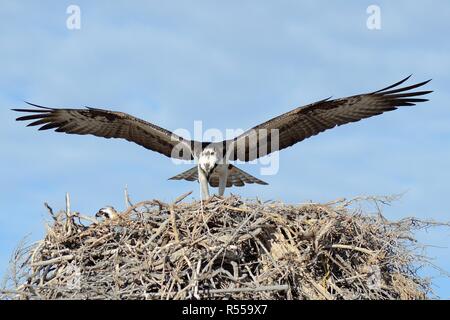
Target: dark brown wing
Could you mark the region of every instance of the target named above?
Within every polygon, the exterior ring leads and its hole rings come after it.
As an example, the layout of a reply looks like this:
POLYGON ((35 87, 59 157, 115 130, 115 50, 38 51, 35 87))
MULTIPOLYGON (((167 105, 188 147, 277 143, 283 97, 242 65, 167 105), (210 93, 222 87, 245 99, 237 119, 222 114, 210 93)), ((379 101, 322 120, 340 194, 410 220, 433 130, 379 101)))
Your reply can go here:
POLYGON ((391 111, 403 106, 412 106, 419 102, 429 101, 419 97, 430 93, 433 91, 410 91, 428 83, 430 80, 406 87, 396 88, 411 77, 407 77, 401 81, 383 89, 371 93, 358 95, 340 99, 332 100, 326 99, 306 106, 300 107, 272 119, 251 129, 233 140, 226 141, 227 148, 232 160, 250 161, 273 152, 289 147, 298 142, 332 128, 391 111), (277 130, 279 146, 272 147, 272 140, 276 141, 275 136, 277 130))
POLYGON ((86 135, 88 134, 100 137, 109 138, 119 138, 128 140, 149 149, 160 153, 169 157, 188 160, 192 159, 192 153, 194 142, 178 136, 169 131, 125 113, 92 108, 80 109, 60 109, 44 107, 29 103, 26 103, 37 109, 12 109, 15 111, 29 113, 29 115, 23 116, 16 119, 18 121, 34 120, 27 126, 41 126, 39 130, 55 129, 56 132, 62 132, 70 134, 86 135))

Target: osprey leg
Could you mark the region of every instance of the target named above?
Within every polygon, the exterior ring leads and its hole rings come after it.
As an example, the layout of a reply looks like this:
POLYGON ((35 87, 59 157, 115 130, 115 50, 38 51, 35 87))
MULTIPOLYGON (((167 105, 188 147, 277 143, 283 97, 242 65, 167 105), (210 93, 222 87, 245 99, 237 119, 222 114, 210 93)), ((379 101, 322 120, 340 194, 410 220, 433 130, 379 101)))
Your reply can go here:
POLYGON ((201 196, 202 200, 206 200, 209 199, 209 188, 208 184, 209 184, 206 173, 198 166, 198 179, 200 184, 201 192, 201 196))
POLYGON ((228 173, 229 172, 228 165, 222 165, 217 169, 219 172, 219 196, 223 196, 227 185, 228 173))

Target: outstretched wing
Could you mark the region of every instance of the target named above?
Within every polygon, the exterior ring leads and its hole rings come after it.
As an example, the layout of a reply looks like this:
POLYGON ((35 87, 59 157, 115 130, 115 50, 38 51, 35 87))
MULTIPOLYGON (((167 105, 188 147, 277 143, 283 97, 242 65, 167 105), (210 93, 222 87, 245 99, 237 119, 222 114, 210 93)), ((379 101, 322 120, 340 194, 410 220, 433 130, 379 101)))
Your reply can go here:
POLYGON ((409 77, 378 91, 334 100, 326 99, 306 106, 300 107, 272 119, 251 129, 234 139, 226 141, 227 149, 231 160, 251 161, 265 155, 291 146, 296 143, 329 129, 394 110, 403 106, 412 106, 419 102, 424 102, 429 100, 420 97, 433 91, 411 91, 428 83, 430 80, 406 87, 397 88, 411 77, 409 77), (278 146, 272 141, 278 133, 278 146))
POLYGON ((56 132, 63 132, 69 134, 87 135, 88 134, 100 137, 108 138, 119 138, 128 140, 146 148, 160 153, 169 157, 187 160, 193 159, 192 153, 194 149, 195 141, 190 141, 176 135, 169 131, 150 123, 122 112, 117 112, 93 108, 79 109, 60 109, 44 107, 29 103, 26 103, 36 108, 34 109, 12 109, 16 111, 30 114, 16 119, 18 121, 34 120, 27 126, 41 126, 39 130, 55 129, 56 132))

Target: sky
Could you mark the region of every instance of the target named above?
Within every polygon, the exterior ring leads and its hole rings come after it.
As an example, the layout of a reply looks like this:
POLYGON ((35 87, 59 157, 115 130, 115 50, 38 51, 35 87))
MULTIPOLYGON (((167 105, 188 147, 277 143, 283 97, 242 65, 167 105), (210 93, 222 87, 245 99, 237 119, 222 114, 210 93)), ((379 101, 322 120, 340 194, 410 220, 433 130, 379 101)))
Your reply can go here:
MULTIPOLYGON (((123 193, 126 185, 133 201, 156 199, 170 201, 188 191, 195 191, 190 199, 199 199, 198 183, 166 180, 191 167, 173 165, 169 159, 126 141, 41 132, 14 121, 17 115, 9 109, 25 107, 23 100, 54 107, 95 107, 126 112, 170 130, 180 129, 193 130, 195 121, 201 120, 204 128, 231 129, 246 129, 289 110, 330 96, 341 97, 378 90, 413 73, 410 83, 433 79, 426 87, 434 90, 429 102, 327 131, 281 152, 279 173, 272 176, 261 176, 258 165, 240 165, 242 169, 268 182, 270 186, 248 186, 230 191, 243 197, 298 203, 309 201, 321 202, 367 195, 388 195, 405 193, 401 200, 384 209, 385 216, 394 220, 412 216, 439 221, 450 221, 450 207, 448 203, 450 174, 450 91, 450 43, 444 39, 450 28, 450 3, 444 0, 424 1, 240 1, 79 1, 60 1, 2 0, 0 6, 0 205, 0 276, 6 271, 12 251, 24 236, 29 235, 30 242, 42 238, 48 215, 43 203, 47 202, 56 210, 63 209, 65 192, 70 193, 73 209, 87 215, 92 215, 107 204, 123 210, 123 193), (75 4, 80 10, 80 28, 68 28, 67 20, 71 17, 66 8, 75 4), (375 4, 380 10, 380 28, 368 28, 367 21, 371 16, 366 9, 375 4)), ((416 234, 418 239, 428 246, 427 253, 439 267, 450 272, 449 228, 437 228, 416 234)), ((450 299, 450 280, 433 269, 423 269, 424 276, 433 278, 435 292, 442 298, 450 299)))

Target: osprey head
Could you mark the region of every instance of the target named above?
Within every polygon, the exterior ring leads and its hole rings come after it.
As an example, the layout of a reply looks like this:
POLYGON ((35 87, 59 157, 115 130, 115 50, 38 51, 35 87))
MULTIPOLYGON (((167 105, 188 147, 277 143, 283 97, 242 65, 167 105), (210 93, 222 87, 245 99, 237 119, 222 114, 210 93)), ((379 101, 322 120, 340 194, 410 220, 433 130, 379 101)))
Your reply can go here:
POLYGON ((117 212, 113 207, 109 206, 106 207, 101 209, 97 212, 95 216, 98 217, 103 217, 107 219, 115 219, 118 217, 118 213, 117 212))
POLYGON ((201 153, 199 157, 198 164, 203 171, 204 171, 206 175, 208 180, 209 180, 210 176, 219 163, 219 156, 217 152, 214 148, 210 147, 206 147, 201 153))

